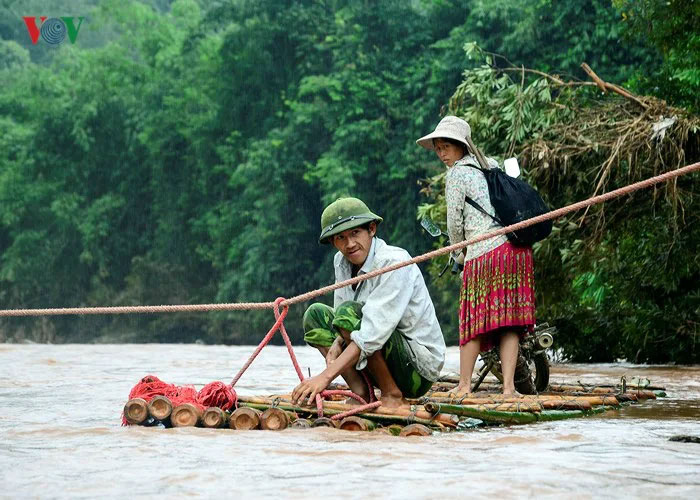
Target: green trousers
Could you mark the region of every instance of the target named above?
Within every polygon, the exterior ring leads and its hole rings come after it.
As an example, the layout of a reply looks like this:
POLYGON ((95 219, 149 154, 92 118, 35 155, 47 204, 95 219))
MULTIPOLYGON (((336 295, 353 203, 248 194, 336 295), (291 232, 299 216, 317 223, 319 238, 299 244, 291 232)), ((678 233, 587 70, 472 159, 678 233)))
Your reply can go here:
MULTIPOLYGON (((360 329, 362 316, 362 303, 354 301, 346 301, 338 306, 337 311, 325 304, 317 303, 312 304, 306 311, 303 318, 304 340, 309 344, 316 347, 330 347, 338 336, 340 328, 353 332, 360 329)), ((382 349, 382 353, 389 369, 397 385, 405 397, 412 398, 420 397, 430 389, 432 382, 419 374, 412 362, 408 352, 406 343, 400 332, 394 331, 382 349)))

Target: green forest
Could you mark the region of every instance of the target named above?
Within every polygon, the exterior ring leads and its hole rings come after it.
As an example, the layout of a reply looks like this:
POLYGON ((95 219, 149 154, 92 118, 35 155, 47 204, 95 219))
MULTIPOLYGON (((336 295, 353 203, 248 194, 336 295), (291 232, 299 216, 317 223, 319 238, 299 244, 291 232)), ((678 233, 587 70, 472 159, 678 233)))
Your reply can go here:
MULTIPOLYGON (((232 0, 46 1, 0 1, 0 302, 2 309, 269 301, 302 293, 333 283, 332 250, 317 243, 322 207, 344 194, 359 197, 384 218, 378 236, 417 255, 447 243, 433 240, 418 224, 424 215, 444 224, 443 169, 438 159, 415 144, 417 138, 431 131, 444 114, 456 114, 470 121, 476 145, 498 161, 516 155, 526 178, 555 209, 700 160, 700 0, 232 0), (33 44, 25 16, 84 18, 74 39, 53 46, 40 37, 33 44), (625 90, 627 96, 603 86, 603 82, 625 90), (580 64, 590 66, 600 84, 580 64)), ((557 326, 556 346, 567 360, 697 363, 700 357, 700 178, 696 173, 557 219, 552 236, 535 246, 538 319, 557 326)), ((55 316, 0 319, 0 342, 194 342, 236 344, 257 343, 275 321, 271 311, 99 316, 55 316)), ((458 276, 437 277, 447 257, 422 265, 449 346, 457 343, 458 276)), ((300 342, 304 304, 291 307, 285 324, 294 342, 300 342)))

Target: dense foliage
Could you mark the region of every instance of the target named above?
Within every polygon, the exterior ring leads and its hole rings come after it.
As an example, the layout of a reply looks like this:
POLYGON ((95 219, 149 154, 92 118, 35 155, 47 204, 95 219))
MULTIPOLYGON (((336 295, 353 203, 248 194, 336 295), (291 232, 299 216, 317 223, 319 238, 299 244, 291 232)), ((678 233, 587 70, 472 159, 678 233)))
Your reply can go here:
MULTIPOLYGON (((631 78, 641 88, 670 67, 653 46, 623 34, 627 25, 609 1, 430 0, 366 2, 361 0, 251 1, 122 1, 92 2, 88 0, 46 8, 28 1, 31 12, 3 6, 0 34, 0 298, 3 308, 252 301, 291 296, 332 282, 331 250, 316 243, 322 206, 341 195, 358 195, 386 219, 379 236, 417 255, 434 244, 416 223, 416 207, 425 201, 416 182, 441 172, 437 162, 413 142, 436 124, 468 67, 477 70, 481 62, 470 60, 463 46, 472 41, 519 64, 547 71, 556 69, 584 79, 578 65, 586 60, 604 78, 620 83, 631 78), (54 47, 29 42, 21 16, 58 13, 88 16, 76 43, 54 47)), ((271 324, 271 312, 73 318, 7 319, 0 322, 0 338, 48 341, 159 341, 256 342, 271 324)), ((535 130, 521 118, 477 135, 490 154, 519 153, 535 130)), ((448 290, 442 285, 431 284, 446 335, 453 340, 457 289, 448 290)), ((573 318, 581 304, 565 293, 551 319, 573 318)), ((649 316, 663 317, 663 305, 640 304, 630 321, 645 322, 649 316)), ((490 116, 514 116, 522 110, 507 100, 490 106, 490 116)), ((646 226, 631 224, 616 234, 620 241, 635 240, 646 226)), ((286 324, 297 341, 302 307, 294 307, 286 324)), ((592 323, 577 333, 578 342, 602 333, 592 323)), ((590 191, 592 180, 581 176, 571 196, 590 191)), ((675 240, 678 251, 686 252, 698 239, 690 234, 688 242, 675 240)), ((663 347, 658 359, 679 359, 677 350, 663 347)), ((650 237, 647 258, 653 261, 657 234, 650 237)), ((578 360, 580 349, 571 342, 563 343, 578 360)), ((599 272, 592 282, 609 284, 599 272)), ((526 91, 545 95, 542 86, 526 91)), ((669 289, 656 280, 651 285, 669 289)))

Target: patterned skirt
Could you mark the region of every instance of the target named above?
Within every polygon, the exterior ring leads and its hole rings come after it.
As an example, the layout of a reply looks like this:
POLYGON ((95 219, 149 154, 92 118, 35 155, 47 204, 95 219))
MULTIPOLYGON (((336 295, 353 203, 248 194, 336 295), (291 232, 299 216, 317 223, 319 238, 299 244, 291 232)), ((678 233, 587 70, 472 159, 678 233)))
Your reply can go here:
POLYGON ((481 351, 487 351, 497 344, 502 331, 515 331, 523 336, 533 330, 535 321, 535 301, 534 278, 532 249, 528 247, 515 247, 509 241, 494 249, 465 263, 460 300, 460 346, 478 337, 481 342, 481 351))

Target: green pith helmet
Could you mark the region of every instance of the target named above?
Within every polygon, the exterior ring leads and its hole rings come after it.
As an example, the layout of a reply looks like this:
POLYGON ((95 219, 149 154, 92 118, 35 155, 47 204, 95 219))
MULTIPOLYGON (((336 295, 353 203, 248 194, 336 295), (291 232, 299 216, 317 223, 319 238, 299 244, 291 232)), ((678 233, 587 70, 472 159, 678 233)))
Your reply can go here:
POLYGON ((356 198, 340 198, 329 205, 325 208, 321 216, 321 234, 318 241, 323 244, 329 243, 329 238, 346 230, 360 226, 373 221, 379 224, 383 219, 379 216, 371 212, 365 203, 356 198))

